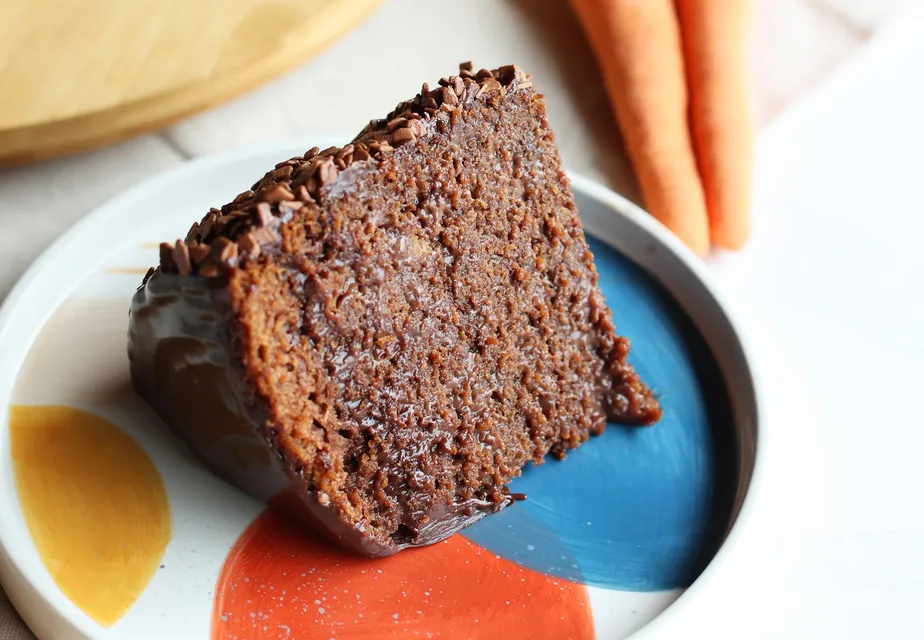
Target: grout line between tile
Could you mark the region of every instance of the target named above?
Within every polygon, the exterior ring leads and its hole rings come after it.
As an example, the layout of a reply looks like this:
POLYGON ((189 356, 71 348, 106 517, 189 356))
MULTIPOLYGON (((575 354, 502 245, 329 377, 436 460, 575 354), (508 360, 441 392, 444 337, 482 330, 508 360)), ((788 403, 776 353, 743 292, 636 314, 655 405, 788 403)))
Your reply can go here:
POLYGON ((168 135, 166 131, 162 131, 155 134, 162 141, 172 150, 181 156, 185 160, 193 159, 193 155, 189 153, 179 145, 168 135))
POLYGON ((858 24, 847 14, 842 9, 826 0, 803 0, 810 9, 814 10, 826 18, 836 23, 862 42, 866 42, 872 37, 872 30, 858 24))

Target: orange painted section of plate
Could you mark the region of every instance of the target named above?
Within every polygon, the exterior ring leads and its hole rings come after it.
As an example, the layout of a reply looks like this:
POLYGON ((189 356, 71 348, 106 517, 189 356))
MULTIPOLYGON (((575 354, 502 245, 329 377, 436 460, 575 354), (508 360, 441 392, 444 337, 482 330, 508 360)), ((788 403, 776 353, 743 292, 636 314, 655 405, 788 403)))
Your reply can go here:
POLYGON ((218 578, 212 623, 212 640, 255 640, 259 638, 319 638, 392 640, 415 638, 467 639, 564 638, 587 640, 594 638, 593 620, 586 587, 533 572, 490 553, 458 535, 436 545, 402 552, 390 558, 372 560, 342 554, 269 509, 255 520, 232 547, 218 578))
POLYGON ((0 17, 0 165, 19 164, 89 149, 159 128, 249 91, 316 55, 368 15, 382 0, 161 0, 155 3, 118 0, 3 0, 0 17))
POLYGON ((10 410, 9 426, 14 473, 22 511, 37 549, 48 572, 65 595, 98 624, 108 627, 118 621, 139 597, 155 573, 171 536, 171 520, 166 491, 159 473, 144 451, 118 427, 94 414, 64 406, 13 406, 10 410))

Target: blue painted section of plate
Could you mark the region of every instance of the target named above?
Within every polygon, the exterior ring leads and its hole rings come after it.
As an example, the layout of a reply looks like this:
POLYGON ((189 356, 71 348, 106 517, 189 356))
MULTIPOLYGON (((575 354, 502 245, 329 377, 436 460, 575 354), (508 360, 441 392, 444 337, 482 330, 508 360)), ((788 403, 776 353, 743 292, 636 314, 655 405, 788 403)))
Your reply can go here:
POLYGON ((660 399, 665 414, 658 424, 648 429, 610 425, 604 434, 570 453, 566 462, 551 460, 535 468, 531 464, 511 486, 511 491, 525 493, 529 498, 471 527, 463 535, 483 547, 537 571, 578 582, 616 590, 649 591, 689 586, 715 553, 728 524, 736 475, 734 434, 727 392, 714 358, 690 319, 659 283, 608 245, 588 236, 600 277, 599 284, 612 310, 617 332, 630 338, 632 346, 630 361, 660 399))

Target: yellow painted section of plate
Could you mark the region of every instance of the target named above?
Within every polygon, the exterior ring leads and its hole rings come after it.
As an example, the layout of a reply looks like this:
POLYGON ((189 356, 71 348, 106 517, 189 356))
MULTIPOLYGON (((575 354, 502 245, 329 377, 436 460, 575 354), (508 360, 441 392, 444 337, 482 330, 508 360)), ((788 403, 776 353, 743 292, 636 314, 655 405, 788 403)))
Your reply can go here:
POLYGON ((156 2, 125 0, 2 0, 0 7, 0 165, 22 163, 84 150, 158 128, 251 90, 317 54, 370 13, 382 0, 160 0, 156 2))
POLYGON ((171 518, 165 487, 157 469, 142 449, 118 427, 94 414, 64 406, 13 406, 10 410, 10 438, 16 484, 23 513, 37 549, 47 569, 63 593, 92 619, 107 627, 118 621, 139 597, 158 568, 171 535, 171 518))

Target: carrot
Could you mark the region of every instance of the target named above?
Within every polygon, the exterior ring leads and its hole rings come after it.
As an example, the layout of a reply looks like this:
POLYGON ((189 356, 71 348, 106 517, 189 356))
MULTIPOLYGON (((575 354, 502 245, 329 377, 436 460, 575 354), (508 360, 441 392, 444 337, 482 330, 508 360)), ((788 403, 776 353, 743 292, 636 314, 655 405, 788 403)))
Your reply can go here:
POLYGON ((699 0, 676 0, 685 57, 692 135, 710 219, 710 236, 712 245, 732 249, 740 249, 748 239, 753 135, 747 81, 746 33, 749 26, 750 1, 746 0, 703 1, 699 0))
POLYGON ((622 132, 648 210, 699 255, 709 250, 709 228, 705 197, 697 166, 688 122, 688 98, 679 25, 673 0, 569 0, 584 29, 601 68, 605 85, 622 132))

